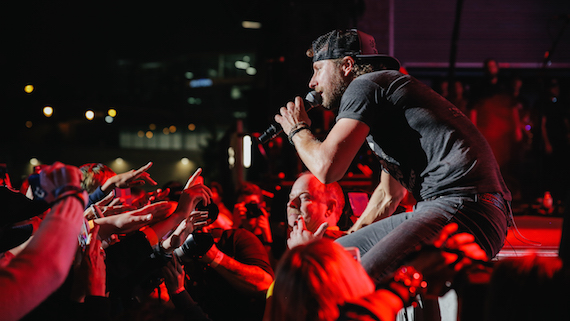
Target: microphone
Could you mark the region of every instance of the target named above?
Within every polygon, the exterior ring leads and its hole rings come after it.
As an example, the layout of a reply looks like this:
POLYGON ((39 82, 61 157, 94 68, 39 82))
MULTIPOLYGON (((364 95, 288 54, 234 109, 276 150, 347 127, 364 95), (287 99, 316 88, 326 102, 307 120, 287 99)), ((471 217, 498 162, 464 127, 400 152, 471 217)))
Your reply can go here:
MULTIPOLYGON (((277 136, 282 132, 282 128, 280 124, 276 123, 270 125, 268 129, 263 132, 259 137, 258 140, 263 144, 273 139, 277 136)), ((314 108, 322 105, 322 98, 320 94, 315 91, 310 91, 306 96, 304 100, 304 104, 306 111, 308 111, 314 108)))

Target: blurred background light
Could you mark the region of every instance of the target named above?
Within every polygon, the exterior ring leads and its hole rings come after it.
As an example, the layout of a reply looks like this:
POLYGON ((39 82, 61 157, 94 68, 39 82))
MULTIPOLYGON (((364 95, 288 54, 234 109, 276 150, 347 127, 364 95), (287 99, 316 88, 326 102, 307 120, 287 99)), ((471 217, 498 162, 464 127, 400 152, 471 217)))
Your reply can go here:
POLYGON ((51 117, 53 115, 54 109, 50 106, 45 106, 43 109, 43 114, 47 117, 51 117))
POLYGON ((259 29, 263 26, 262 25, 260 22, 248 21, 242 21, 242 27, 246 29, 259 29))
POLYGON ((85 115, 86 119, 91 120, 93 120, 95 116, 95 113, 91 110, 87 110, 85 113, 85 115))
POLYGON ((246 168, 250 168, 252 163, 252 140, 251 136, 247 135, 246 134, 243 138, 243 166, 246 168))

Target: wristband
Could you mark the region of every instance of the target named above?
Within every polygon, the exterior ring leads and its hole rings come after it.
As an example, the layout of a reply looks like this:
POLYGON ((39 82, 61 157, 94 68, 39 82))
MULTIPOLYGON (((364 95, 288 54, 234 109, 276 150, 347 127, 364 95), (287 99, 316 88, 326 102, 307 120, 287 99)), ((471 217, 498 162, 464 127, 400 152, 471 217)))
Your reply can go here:
POLYGON ((57 188, 54 192, 54 196, 56 199, 61 195, 66 192, 73 191, 80 193, 83 192, 84 189, 78 186, 72 185, 64 185, 66 186, 61 186, 57 188))
POLYGON ((224 256, 225 256, 223 252, 219 251, 218 252, 215 257, 209 265, 213 268, 217 267, 222 260, 223 260, 224 256))
POLYGON ((184 291, 185 291, 185 289, 183 286, 179 288, 173 293, 175 294, 179 294, 184 291))
POLYGON ((296 128, 289 133, 288 138, 289 141, 291 145, 294 145, 294 141, 293 143, 292 139, 294 136, 295 135, 302 130, 309 130, 310 132, 310 128, 306 125, 296 128))
POLYGON ((87 203, 85 198, 86 198, 83 190, 79 191, 75 190, 70 190, 60 194, 55 200, 52 204, 55 204, 63 200, 68 197, 74 197, 78 199, 82 204, 82 208, 85 208, 86 204, 87 203))

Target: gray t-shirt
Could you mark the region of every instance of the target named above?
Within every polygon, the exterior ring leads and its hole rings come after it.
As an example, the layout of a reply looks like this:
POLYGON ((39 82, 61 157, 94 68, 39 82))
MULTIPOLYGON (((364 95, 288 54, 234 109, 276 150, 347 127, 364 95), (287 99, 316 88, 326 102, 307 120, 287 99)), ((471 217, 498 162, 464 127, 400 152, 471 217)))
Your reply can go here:
POLYGON ((346 118, 358 120, 367 124, 370 128, 367 143, 380 160, 382 168, 409 190, 418 201, 445 195, 459 195, 483 193, 501 193, 506 200, 511 200, 511 195, 505 184, 492 151, 485 139, 470 120, 451 103, 415 78, 397 71, 385 70, 362 75, 351 82, 342 98, 337 119, 346 118))

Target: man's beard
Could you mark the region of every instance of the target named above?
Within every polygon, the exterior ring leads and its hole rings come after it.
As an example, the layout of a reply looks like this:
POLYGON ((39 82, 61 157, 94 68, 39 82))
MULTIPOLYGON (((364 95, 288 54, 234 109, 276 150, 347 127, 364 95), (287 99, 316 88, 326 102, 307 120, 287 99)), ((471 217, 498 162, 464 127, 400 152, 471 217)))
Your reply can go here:
POLYGON ((331 82, 330 92, 325 94, 323 97, 323 106, 327 109, 332 110, 337 110, 340 106, 341 99, 345 91, 348 86, 349 82, 344 79, 340 74, 341 73, 336 73, 334 77, 331 82))

